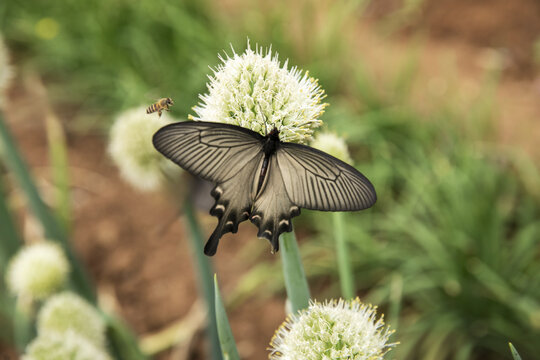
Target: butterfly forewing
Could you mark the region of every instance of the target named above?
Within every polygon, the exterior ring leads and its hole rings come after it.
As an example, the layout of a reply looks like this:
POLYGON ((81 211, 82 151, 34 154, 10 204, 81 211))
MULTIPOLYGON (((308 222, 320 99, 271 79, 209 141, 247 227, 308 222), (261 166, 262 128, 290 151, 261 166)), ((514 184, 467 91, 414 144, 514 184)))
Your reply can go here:
POLYGON ((241 171, 245 165, 262 152, 262 136, 247 129, 225 124, 208 122, 179 122, 162 127, 153 137, 153 143, 156 149, 168 158, 193 174, 213 182, 219 183, 227 180, 241 171))
POLYGON ((340 160, 316 149, 302 145, 283 142, 277 152, 277 159, 288 196, 294 204, 302 208, 326 211, 352 211, 366 209, 373 205, 376 200, 376 194, 373 186, 366 177, 351 166, 340 160))

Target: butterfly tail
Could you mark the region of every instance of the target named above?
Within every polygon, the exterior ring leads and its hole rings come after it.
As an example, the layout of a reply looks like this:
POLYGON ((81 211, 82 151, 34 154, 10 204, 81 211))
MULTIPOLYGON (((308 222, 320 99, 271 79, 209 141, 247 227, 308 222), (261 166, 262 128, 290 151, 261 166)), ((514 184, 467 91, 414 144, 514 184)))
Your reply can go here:
POLYGON ((224 191, 220 185, 218 185, 212 190, 211 194, 216 200, 216 202, 210 211, 211 216, 216 216, 219 220, 218 224, 206 244, 203 252, 208 256, 214 256, 217 250, 220 238, 225 234, 230 232, 235 233, 237 232, 239 223, 245 220, 249 217, 249 207, 239 205, 231 201, 223 199, 222 198, 224 191))
POLYGON ((231 232, 236 234, 238 227, 238 223, 230 220, 229 221, 230 217, 226 216, 220 218, 219 222, 214 231, 210 237, 205 245, 204 251, 205 255, 209 256, 213 256, 216 252, 219 244, 219 241, 224 234, 231 232))
POLYGON ((204 254, 208 256, 213 256, 216 254, 219 243, 219 241, 222 235, 221 232, 218 232, 218 228, 216 228, 206 243, 204 249, 204 254))

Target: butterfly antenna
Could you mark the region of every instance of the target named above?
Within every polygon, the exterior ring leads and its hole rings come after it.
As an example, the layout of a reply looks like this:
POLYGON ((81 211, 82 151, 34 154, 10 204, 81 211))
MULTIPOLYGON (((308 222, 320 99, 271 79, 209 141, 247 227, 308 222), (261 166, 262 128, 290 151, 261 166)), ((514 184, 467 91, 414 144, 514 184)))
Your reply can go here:
POLYGON ((265 136, 268 135, 267 125, 268 125, 266 116, 264 114, 260 105, 260 103, 257 103, 257 105, 262 116, 264 121, 265 127, 265 136))

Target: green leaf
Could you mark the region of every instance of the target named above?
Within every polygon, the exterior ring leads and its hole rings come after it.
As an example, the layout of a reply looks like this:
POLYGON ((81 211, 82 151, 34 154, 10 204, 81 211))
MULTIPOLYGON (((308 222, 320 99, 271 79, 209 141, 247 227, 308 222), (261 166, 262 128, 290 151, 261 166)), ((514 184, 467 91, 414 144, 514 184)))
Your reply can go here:
POLYGON ((230 325, 227 316, 221 297, 218 286, 217 279, 216 275, 214 275, 214 283, 215 305, 215 313, 220 344, 221 346, 221 352, 224 360, 238 360, 240 359, 230 325))

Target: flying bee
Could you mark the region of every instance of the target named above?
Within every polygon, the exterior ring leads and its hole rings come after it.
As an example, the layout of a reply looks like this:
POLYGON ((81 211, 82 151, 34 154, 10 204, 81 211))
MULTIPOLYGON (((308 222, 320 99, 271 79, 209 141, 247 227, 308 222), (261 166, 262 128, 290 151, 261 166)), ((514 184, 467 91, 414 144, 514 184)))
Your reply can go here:
POLYGON ((174 103, 172 99, 170 98, 163 98, 161 99, 160 99, 155 103, 150 106, 146 109, 146 113, 149 114, 153 113, 157 111, 160 118, 163 110, 169 111, 169 106, 173 105, 174 103))

